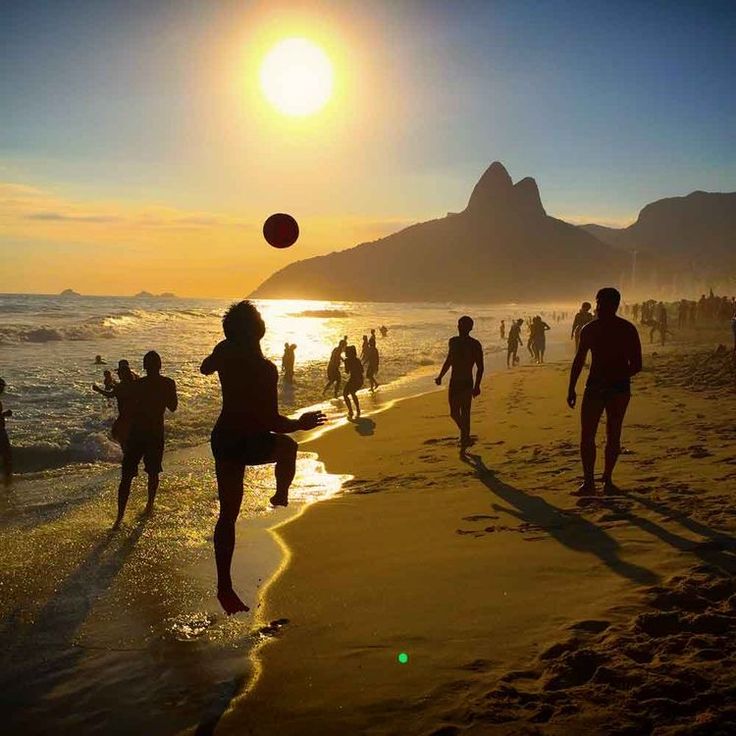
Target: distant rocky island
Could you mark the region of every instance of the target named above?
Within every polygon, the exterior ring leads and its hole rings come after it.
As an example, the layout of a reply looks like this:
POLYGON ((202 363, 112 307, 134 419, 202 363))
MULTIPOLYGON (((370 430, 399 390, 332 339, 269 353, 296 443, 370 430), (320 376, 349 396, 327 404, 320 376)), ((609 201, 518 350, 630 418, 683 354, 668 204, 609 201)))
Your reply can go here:
POLYGON ((59 296, 68 297, 79 297, 82 295, 71 288, 67 288, 60 292, 59 296))
POLYGON ((134 295, 134 298, 177 298, 175 293, 170 292, 165 292, 158 294, 156 294, 143 290, 134 295))
POLYGON ((417 301, 512 302, 588 298, 604 283, 629 288, 634 280, 634 259, 638 257, 637 284, 653 288, 660 284, 672 285, 672 275, 686 263, 694 274, 694 262, 714 269, 727 262, 736 271, 736 194, 714 194, 699 192, 646 205, 635 224, 621 230, 595 225, 575 226, 546 214, 535 179, 527 177, 515 183, 501 162, 493 162, 475 185, 466 208, 460 213, 449 212, 445 217, 413 225, 389 236, 341 251, 292 263, 269 277, 250 296, 254 298, 289 298, 362 301, 417 301))

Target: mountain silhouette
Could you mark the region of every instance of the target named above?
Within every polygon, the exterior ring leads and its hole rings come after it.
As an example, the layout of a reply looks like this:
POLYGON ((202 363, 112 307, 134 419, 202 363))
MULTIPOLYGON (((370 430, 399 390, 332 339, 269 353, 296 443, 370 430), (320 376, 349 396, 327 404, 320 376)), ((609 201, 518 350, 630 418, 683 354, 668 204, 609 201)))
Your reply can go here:
POLYGON ((595 225, 584 225, 583 228, 605 242, 616 246, 651 254, 662 259, 675 259, 679 262, 694 260, 709 260, 719 269, 726 263, 730 268, 736 264, 736 193, 712 193, 697 191, 685 196, 662 199, 646 205, 640 212, 636 222, 626 228, 618 229, 595 225))
POLYGON ((582 229, 546 215, 535 179, 528 177, 514 183, 501 162, 493 162, 475 185, 465 210, 442 218, 413 225, 386 237, 345 250, 292 263, 271 276, 250 295, 254 298, 287 298, 368 301, 449 301, 484 302, 534 301, 589 296, 605 283, 616 283, 629 257, 582 229))

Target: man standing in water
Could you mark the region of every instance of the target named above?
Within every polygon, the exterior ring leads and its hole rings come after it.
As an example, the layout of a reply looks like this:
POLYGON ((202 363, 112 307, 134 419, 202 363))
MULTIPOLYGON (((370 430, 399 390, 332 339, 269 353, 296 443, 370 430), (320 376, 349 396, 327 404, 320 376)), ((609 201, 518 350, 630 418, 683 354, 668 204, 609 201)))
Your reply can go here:
POLYGON ((341 370, 342 354, 347 346, 347 340, 343 339, 339 343, 337 347, 332 350, 327 368, 327 375, 328 381, 323 390, 323 394, 334 384, 334 397, 337 398, 341 383, 341 370))
POLYGON ((265 333, 265 325, 256 307, 247 300, 232 305, 223 316, 224 339, 202 363, 201 371, 205 376, 218 372, 222 393, 222 410, 211 434, 211 445, 215 463, 220 510, 214 533, 214 542, 218 584, 218 600, 227 614, 249 610, 232 588, 231 565, 235 541, 235 525, 242 501, 245 466, 275 463, 276 493, 270 500, 272 506, 287 506, 289 489, 295 474, 297 443, 285 434, 299 430, 309 430, 321 425, 327 420, 323 412, 306 412, 297 420, 279 415, 277 401, 277 368, 262 355, 260 341, 265 333))
POLYGON ((146 376, 132 382, 131 400, 130 429, 123 447, 122 473, 118 493, 118 513, 114 528, 118 528, 122 522, 133 480, 137 476, 139 463, 143 458, 145 471, 148 476, 148 501, 145 512, 152 512, 162 470, 162 462, 164 447, 164 413, 167 408, 173 412, 177 410, 178 400, 175 382, 170 378, 160 376, 161 358, 157 352, 151 350, 144 356, 143 363, 146 376))
POLYGON ((460 430, 460 445, 462 452, 472 444, 470 433, 470 419, 472 399, 480 395, 480 385, 484 370, 482 343, 469 335, 473 327, 473 320, 468 316, 462 316, 458 322, 458 336, 450 337, 447 357, 435 382, 440 386, 443 377, 448 370, 452 369, 448 394, 451 416, 460 430), (476 367, 475 379, 473 379, 473 366, 476 367))
POLYGON ((120 379, 120 383, 115 383, 109 387, 102 389, 95 384, 92 385, 92 389, 106 398, 115 398, 117 402, 118 416, 111 427, 111 437, 124 448, 130 428, 131 416, 133 403, 132 398, 136 376, 130 369, 128 360, 121 359, 118 364, 117 372, 120 379))
MULTIPOLYGON (((10 442, 7 433, 5 419, 12 416, 12 410, 3 410, 2 400, 0 403, 0 459, 2 459, 3 465, 4 483, 7 488, 12 484, 12 452, 10 442)), ((5 379, 0 378, 0 396, 4 393, 6 385, 5 379)))
POLYGON ((581 407, 581 438, 580 449, 584 480, 575 495, 590 495, 595 493, 594 471, 596 456, 595 436, 602 413, 606 411, 606 429, 605 466, 603 475, 604 493, 615 493, 612 474, 620 452, 620 440, 623 421, 630 399, 630 379, 642 369, 641 343, 635 325, 615 315, 622 297, 616 289, 609 287, 600 290, 596 297, 597 318, 582 328, 580 332, 580 344, 571 368, 567 402, 573 409, 577 400, 575 388, 589 350, 593 356, 581 407))

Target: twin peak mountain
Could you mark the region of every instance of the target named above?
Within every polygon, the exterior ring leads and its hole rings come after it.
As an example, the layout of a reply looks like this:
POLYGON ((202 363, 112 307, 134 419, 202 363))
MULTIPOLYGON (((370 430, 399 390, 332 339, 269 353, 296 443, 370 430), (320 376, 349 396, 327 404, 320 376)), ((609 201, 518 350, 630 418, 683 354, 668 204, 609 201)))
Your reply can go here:
MULTIPOLYGON (((380 239, 337 252, 292 263, 271 276, 250 295, 254 298, 310 299, 350 301, 502 303, 511 302, 535 302, 591 298, 602 285, 620 285, 630 271, 630 248, 606 234, 578 227, 546 214, 535 179, 527 177, 514 184, 504 165, 494 161, 476 184, 464 211, 414 225, 380 239)), ((627 230, 615 231, 623 241, 627 230)))

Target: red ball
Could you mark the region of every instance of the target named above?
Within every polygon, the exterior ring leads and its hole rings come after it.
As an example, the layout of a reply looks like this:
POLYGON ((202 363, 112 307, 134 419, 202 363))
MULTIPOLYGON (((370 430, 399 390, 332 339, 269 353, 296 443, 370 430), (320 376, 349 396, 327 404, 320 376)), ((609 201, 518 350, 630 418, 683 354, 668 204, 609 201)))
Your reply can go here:
POLYGON ((283 213, 276 213, 268 217, 263 226, 263 235, 267 242, 272 246, 280 249, 287 248, 294 244, 299 236, 299 227, 297 222, 291 215, 283 213))

